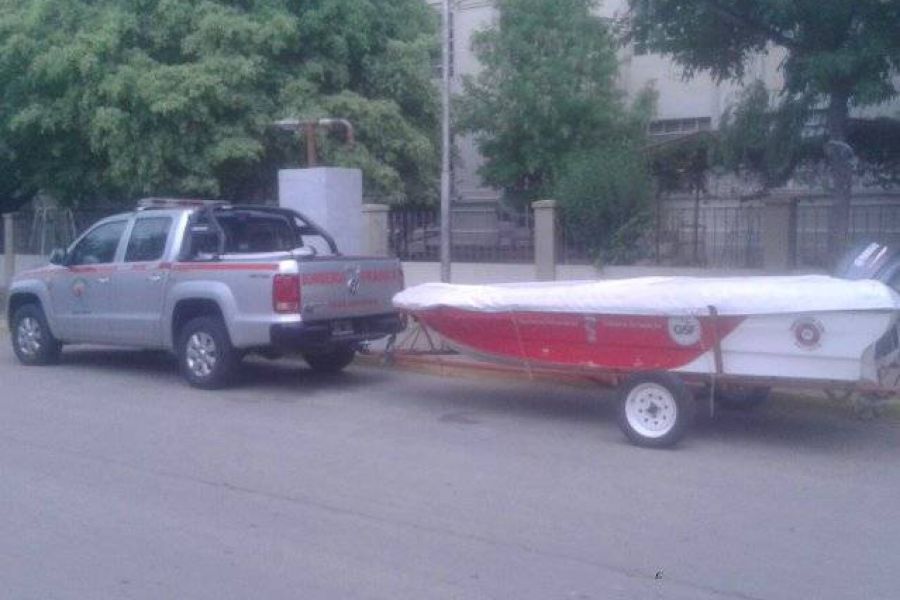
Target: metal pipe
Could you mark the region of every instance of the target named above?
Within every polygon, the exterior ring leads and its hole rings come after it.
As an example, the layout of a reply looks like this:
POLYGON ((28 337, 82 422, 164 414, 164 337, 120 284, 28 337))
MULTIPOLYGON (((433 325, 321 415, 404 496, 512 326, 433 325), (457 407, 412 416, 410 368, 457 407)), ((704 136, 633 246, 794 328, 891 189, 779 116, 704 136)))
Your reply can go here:
POLYGON ((312 121, 303 123, 302 127, 305 132, 306 146, 307 168, 311 168, 317 165, 316 130, 316 122, 312 121))
POLYGON ((345 142, 352 147, 355 143, 355 137, 353 125, 349 120, 342 118, 325 118, 309 120, 301 120, 294 118, 280 120, 274 123, 275 127, 284 130, 302 132, 305 138, 307 167, 314 167, 318 163, 317 140, 316 134, 318 127, 332 129, 338 127, 343 128, 345 132, 345 142))
POLYGON ((442 155, 440 201, 441 228, 440 248, 441 270, 441 282, 449 282, 451 278, 451 244, 450 181, 450 127, 449 123, 450 81, 450 0, 443 0, 442 11, 442 155))

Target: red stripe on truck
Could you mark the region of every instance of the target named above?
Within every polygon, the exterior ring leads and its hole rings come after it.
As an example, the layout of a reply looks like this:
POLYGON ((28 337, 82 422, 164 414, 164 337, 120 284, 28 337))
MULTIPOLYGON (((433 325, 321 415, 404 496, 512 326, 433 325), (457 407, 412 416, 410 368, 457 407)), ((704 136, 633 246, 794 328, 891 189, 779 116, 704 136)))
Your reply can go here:
MULTIPOLYGON (((320 272, 302 275, 302 285, 344 285, 347 281, 347 274, 342 272, 320 272)), ((379 283, 396 281, 401 279, 401 271, 394 269, 390 270, 382 270, 364 271, 360 273, 360 280, 369 283, 379 283)))
POLYGON ((276 263, 176 263, 171 268, 176 271, 277 271, 280 265, 276 263))
POLYGON ((316 273, 306 274, 302 275, 301 282, 302 285, 331 285, 344 284, 346 281, 345 274, 338 272, 320 272, 316 273))

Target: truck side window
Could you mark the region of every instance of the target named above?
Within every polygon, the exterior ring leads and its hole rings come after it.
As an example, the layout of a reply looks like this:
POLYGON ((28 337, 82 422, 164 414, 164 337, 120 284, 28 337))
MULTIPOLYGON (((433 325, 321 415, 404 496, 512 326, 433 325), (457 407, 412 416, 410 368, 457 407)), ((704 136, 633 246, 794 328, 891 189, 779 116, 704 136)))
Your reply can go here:
POLYGON ((99 225, 91 231, 76 244, 71 253, 67 265, 72 266, 109 263, 113 262, 117 248, 126 226, 126 221, 116 221, 99 225))
POLYGON ((154 217, 152 218, 140 218, 135 223, 126 249, 125 262, 134 262, 153 261, 162 259, 172 222, 171 217, 154 217))

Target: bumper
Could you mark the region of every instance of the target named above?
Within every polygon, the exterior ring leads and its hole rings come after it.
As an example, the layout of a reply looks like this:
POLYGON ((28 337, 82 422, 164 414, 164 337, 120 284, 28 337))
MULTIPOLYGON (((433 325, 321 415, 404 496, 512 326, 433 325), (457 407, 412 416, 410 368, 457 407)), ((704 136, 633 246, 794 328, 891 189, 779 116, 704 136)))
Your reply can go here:
POLYGON ((311 349, 319 349, 337 345, 352 344, 379 339, 403 330, 405 325, 398 313, 385 314, 339 320, 332 320, 309 323, 275 324, 270 327, 271 344, 278 349, 301 351, 311 349))

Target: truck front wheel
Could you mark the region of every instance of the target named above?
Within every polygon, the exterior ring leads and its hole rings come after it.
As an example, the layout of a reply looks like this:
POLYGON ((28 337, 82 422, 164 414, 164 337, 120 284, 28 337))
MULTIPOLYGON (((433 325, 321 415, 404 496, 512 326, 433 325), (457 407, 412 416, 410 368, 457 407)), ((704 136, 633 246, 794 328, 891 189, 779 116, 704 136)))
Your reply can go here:
POLYGON ((26 304, 15 311, 12 321, 12 340, 14 352, 19 360, 26 365, 46 365, 56 363, 59 359, 62 344, 51 333, 42 309, 37 304, 26 304))
POLYGON ((226 386, 232 381, 239 362, 239 354, 232 345, 225 325, 219 317, 197 317, 187 322, 180 332, 178 350, 179 362, 184 377, 192 386, 204 389, 218 389, 226 386))
POLYGON ((355 356, 355 349, 350 346, 341 346, 330 350, 313 353, 304 353, 304 359, 314 371, 325 373, 337 373, 341 371, 351 363, 355 356))

